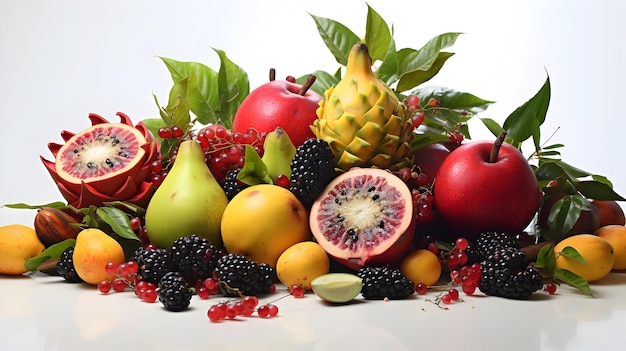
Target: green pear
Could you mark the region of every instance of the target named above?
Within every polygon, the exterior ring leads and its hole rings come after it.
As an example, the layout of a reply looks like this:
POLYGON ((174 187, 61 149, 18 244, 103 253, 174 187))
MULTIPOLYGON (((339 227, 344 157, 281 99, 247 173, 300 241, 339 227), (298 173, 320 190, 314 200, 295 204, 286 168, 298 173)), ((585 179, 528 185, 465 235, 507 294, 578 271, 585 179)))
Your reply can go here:
POLYGON ((268 174, 272 179, 272 181, 276 182, 276 178, 280 173, 290 178, 291 172, 291 162, 296 153, 296 148, 287 134, 281 127, 277 127, 275 130, 267 134, 264 143, 264 153, 261 159, 267 168, 268 174))
POLYGON ((163 182, 157 189, 150 201, 146 211, 145 224, 148 237, 151 242, 162 248, 170 248, 175 240, 181 237, 196 234, 207 239, 214 245, 218 247, 222 246, 220 226, 222 215, 227 204, 228 200, 222 188, 212 174, 205 162, 204 155, 199 143, 192 140, 186 140, 180 144, 174 164, 163 182))

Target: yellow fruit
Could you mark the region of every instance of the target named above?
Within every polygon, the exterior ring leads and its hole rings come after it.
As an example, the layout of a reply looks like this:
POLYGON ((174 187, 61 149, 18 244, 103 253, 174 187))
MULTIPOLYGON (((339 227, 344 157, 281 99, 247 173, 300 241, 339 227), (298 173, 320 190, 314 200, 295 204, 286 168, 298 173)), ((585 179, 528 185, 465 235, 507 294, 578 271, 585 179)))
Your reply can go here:
POLYGON ((73 255, 73 261, 76 272, 85 282, 95 285, 104 280, 111 280, 113 277, 107 274, 105 268, 107 263, 112 262, 118 265, 125 262, 125 255, 122 247, 117 241, 107 234, 100 230, 95 228, 89 228, 81 231, 77 237, 73 255))
POLYGON ((0 274, 20 275, 26 272, 25 261, 41 253, 45 248, 38 238, 34 228, 19 224, 11 224, 0 227, 0 274))
POLYGON ((606 225, 595 231, 594 234, 608 241, 612 245, 614 253, 614 261, 612 269, 615 270, 626 270, 626 226, 622 225, 606 225))
POLYGON ((280 255, 276 264, 276 272, 279 280, 288 287, 295 285, 300 285, 307 290, 311 290, 311 283, 314 278, 330 272, 330 260, 324 249, 318 244, 312 241, 305 241, 294 244, 287 249, 280 255))
POLYGON ((224 246, 229 253, 242 254, 249 259, 275 267, 279 256, 289 247, 299 242, 305 241, 311 238, 308 221, 308 212, 292 192, 280 186, 267 184, 259 184, 248 187, 233 197, 226 207, 222 217, 221 226, 221 232, 224 246))
POLYGON ((607 240, 592 234, 578 234, 566 238, 559 242, 554 248, 556 256, 556 268, 566 269, 580 276, 589 282, 594 282, 607 276, 610 272, 613 266, 614 260, 614 251, 612 246, 607 240), (580 262, 565 256, 559 254, 562 250, 569 246, 573 248, 585 259, 586 263, 580 262))
POLYGON ((418 249, 408 254, 401 262, 400 268, 401 272, 416 284, 422 283, 430 286, 436 284, 441 275, 442 269, 441 263, 437 255, 430 251, 425 249, 418 249))

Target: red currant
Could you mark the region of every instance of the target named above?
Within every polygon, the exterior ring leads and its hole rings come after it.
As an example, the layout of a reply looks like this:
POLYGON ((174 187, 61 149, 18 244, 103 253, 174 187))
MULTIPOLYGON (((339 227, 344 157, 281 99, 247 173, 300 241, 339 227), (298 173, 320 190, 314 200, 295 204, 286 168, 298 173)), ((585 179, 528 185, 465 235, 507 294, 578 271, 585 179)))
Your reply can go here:
POLYGON ((98 290, 103 294, 107 294, 110 292, 111 288, 111 282, 108 280, 104 280, 100 282, 99 282, 97 286, 98 290))
POLYGON ((160 127, 157 133, 160 138, 164 139, 168 139, 172 137, 172 131, 170 128, 166 127, 160 127))
POLYGON ((283 174, 278 174, 276 178, 276 184, 284 188, 289 188, 290 182, 290 181, 289 177, 283 174))
POLYGON ((183 133, 184 133, 182 129, 178 126, 173 126, 171 129, 173 139, 174 138, 178 138, 182 137, 183 133))
POLYGON ((469 244, 467 239, 465 238, 458 238, 455 243, 455 247, 459 250, 463 251, 467 249, 469 244))
POLYGON ((546 284, 545 290, 548 294, 553 295, 556 293, 557 287, 555 284, 548 284, 547 286, 546 284))
POLYGON ((428 289, 427 285, 423 283, 419 283, 415 286, 415 290, 417 294, 423 295, 427 293, 428 289))
POLYGON ((289 289, 292 296, 293 296, 296 298, 300 298, 304 297, 305 293, 305 290, 302 285, 292 285, 289 289))

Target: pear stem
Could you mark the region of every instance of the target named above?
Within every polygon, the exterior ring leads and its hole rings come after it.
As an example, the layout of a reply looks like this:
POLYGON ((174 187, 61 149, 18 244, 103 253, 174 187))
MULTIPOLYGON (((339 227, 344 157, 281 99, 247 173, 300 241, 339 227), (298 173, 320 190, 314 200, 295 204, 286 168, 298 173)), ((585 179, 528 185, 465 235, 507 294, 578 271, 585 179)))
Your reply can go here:
POLYGON ((498 154, 501 147, 508 132, 504 131, 497 137, 492 148, 488 162, 490 163, 494 163, 496 162, 498 158, 498 154))
POLYGON ((275 68, 270 68, 269 73, 269 81, 274 81, 276 76, 276 72, 275 68))
POLYGON ((311 74, 307 79, 306 81, 302 86, 298 93, 299 95, 304 96, 314 83, 316 79, 316 76, 311 74))

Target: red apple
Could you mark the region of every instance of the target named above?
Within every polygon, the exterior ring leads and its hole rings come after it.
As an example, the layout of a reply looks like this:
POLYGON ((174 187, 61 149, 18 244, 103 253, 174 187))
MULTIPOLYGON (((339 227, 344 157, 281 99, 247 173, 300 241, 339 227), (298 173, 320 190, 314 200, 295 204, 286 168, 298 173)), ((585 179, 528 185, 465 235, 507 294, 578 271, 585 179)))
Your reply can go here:
POLYGON ((305 140, 315 136, 310 127, 317 118, 316 111, 319 101, 323 99, 319 94, 299 84, 283 80, 273 80, 253 90, 244 100, 238 109, 233 119, 232 131, 244 133, 251 127, 260 132, 268 133, 281 126, 296 147, 303 144, 305 140))
POLYGON ((434 143, 420 148, 413 152, 414 160, 414 164, 419 167, 421 171, 427 176, 427 183, 431 185, 441 165, 450 153, 450 150, 444 145, 440 143, 434 143))
POLYGON ((434 187, 434 205, 443 221, 459 236, 474 239, 483 231, 495 230, 513 234, 521 233, 531 221, 537 211, 540 200, 540 194, 534 172, 520 151, 511 145, 503 142, 504 134, 495 141, 477 141, 461 145, 444 160, 436 176, 434 187))

